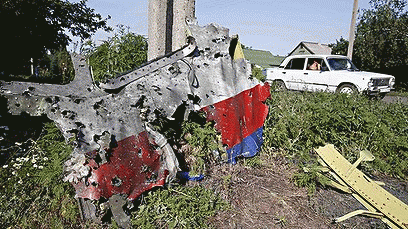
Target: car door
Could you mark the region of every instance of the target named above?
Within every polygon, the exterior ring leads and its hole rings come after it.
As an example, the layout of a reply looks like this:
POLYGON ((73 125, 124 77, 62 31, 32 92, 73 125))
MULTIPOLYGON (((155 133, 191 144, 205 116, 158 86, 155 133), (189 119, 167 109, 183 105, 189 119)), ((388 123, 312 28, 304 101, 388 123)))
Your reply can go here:
POLYGON ((312 91, 327 91, 330 81, 330 75, 329 70, 325 61, 322 57, 309 57, 308 59, 307 57, 306 67, 304 71, 302 72, 303 90, 312 91))
POLYGON ((293 58, 287 63, 282 72, 285 76, 286 80, 286 85, 288 89, 293 90, 301 90, 301 89, 303 85, 302 79, 302 75, 305 64, 305 62, 306 58, 293 58))

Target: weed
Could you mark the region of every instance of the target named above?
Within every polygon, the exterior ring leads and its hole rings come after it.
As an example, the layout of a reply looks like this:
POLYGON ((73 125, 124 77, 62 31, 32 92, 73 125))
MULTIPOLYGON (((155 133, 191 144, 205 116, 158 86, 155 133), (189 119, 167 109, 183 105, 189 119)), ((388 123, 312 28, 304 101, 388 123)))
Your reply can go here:
POLYGON ((113 78, 121 74, 136 68, 147 61, 147 39, 140 35, 129 32, 125 25, 118 25, 117 33, 111 38, 101 44, 102 45, 97 46, 90 41, 84 44, 81 49, 89 58, 89 63, 92 67, 95 81, 99 82, 109 78, 113 78))
POLYGON ((322 175, 321 176, 320 170, 321 172, 320 166, 316 164, 313 164, 306 167, 302 167, 304 172, 298 172, 293 175, 293 179, 296 185, 302 187, 306 187, 308 190, 308 194, 311 195, 316 191, 316 185, 320 184, 324 187, 327 186, 330 180, 326 177, 322 175))
POLYGON ((142 200, 138 211, 132 216, 132 225, 139 228, 207 228, 210 226, 206 222, 209 217, 214 216, 217 211, 226 209, 228 205, 212 191, 199 186, 191 187, 185 187, 179 186, 173 188, 158 190, 148 193, 142 200))
POLYGON ((263 165, 263 161, 262 160, 259 156, 255 156, 255 157, 248 158, 244 158, 243 161, 244 166, 252 168, 258 168, 262 166, 263 165))
MULTIPOLYGON (((190 169, 190 173, 193 175, 200 174, 205 174, 206 169, 206 165, 211 164, 217 161, 220 153, 224 153, 224 149, 221 142, 221 135, 217 131, 214 126, 214 122, 209 122, 202 124, 192 121, 185 121, 182 125, 182 135, 186 141, 188 145, 192 147, 184 153, 190 169)), ((200 115, 204 115, 204 113, 200 113, 200 115)))
POLYGON ((229 174, 225 176, 223 176, 223 184, 224 188, 228 187, 231 183, 232 177, 232 176, 233 175, 229 174))
POLYGON ((278 223, 281 227, 285 227, 287 223, 287 220, 285 216, 277 216, 277 218, 275 218, 276 222, 277 225, 278 223))

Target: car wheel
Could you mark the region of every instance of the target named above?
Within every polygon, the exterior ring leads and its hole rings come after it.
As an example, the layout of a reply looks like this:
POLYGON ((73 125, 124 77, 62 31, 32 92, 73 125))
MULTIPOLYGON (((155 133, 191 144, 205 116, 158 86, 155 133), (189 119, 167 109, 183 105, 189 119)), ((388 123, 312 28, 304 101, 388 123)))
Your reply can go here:
POLYGON ((357 89, 354 85, 350 84, 344 84, 340 86, 339 86, 336 91, 338 93, 343 93, 350 94, 357 93, 357 89))
POLYGON ((277 80, 278 81, 274 81, 272 85, 272 88, 274 88, 274 91, 287 91, 287 89, 285 83, 283 81, 277 80))

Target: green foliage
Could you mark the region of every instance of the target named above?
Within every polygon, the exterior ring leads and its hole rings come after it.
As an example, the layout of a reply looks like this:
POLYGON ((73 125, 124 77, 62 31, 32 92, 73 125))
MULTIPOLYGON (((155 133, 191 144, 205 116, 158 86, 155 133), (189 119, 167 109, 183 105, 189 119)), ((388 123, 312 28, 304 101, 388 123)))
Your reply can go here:
POLYGON ((190 121, 186 121, 182 123, 182 135, 185 139, 187 141, 188 145, 192 147, 190 151, 185 152, 185 155, 191 175, 205 174, 206 169, 206 165, 216 162, 218 158, 215 157, 214 152, 220 153, 226 153, 222 146, 220 133, 218 133, 214 126, 214 122, 208 122, 204 124, 200 124, 196 122, 190 121))
POLYGON ((245 166, 253 168, 261 167, 263 164, 263 162, 260 157, 256 156, 254 157, 248 158, 244 158, 243 161, 244 166, 245 166))
POLYGON ((0 227, 5 228, 12 226, 20 228, 57 228, 78 227, 78 223, 79 213, 76 202, 73 197, 75 193, 72 187, 69 183, 62 182, 62 177, 63 163, 70 154, 72 149, 66 145, 60 132, 53 123, 46 123, 42 135, 32 146, 24 156, 20 157, 11 157, 10 161, 0 169, 0 227))
POLYGON ((264 82, 266 78, 266 76, 262 73, 262 69, 254 66, 252 68, 252 77, 253 77, 259 80, 260 81, 264 82))
POLYGON ((65 48, 61 48, 51 53, 50 60, 50 73, 51 71, 53 77, 58 78, 58 83, 62 84, 66 84, 73 80, 75 75, 75 73, 73 65, 70 54, 65 48))
MULTIPOLYGON (((407 0, 370 0, 371 9, 363 9, 357 24, 357 28, 353 51, 353 61, 360 69, 371 71, 381 71, 381 69, 387 69, 404 66, 408 66, 408 41, 407 32, 408 14, 406 10, 407 0)), ((334 43, 329 45, 332 49, 333 54, 347 55, 348 41, 342 38, 334 43)))
POLYGON ((86 5, 86 0, 77 1, 73 3, 61 0, 2 0, 0 7, 0 21, 6 22, 2 24, 2 30, 7 32, 2 33, 2 41, 4 45, 0 59, 1 65, 0 73, 7 75, 11 74, 16 75, 30 75, 30 59, 33 58, 34 62, 34 66, 37 66, 37 60, 41 58, 46 52, 46 50, 56 50, 67 45, 70 39, 66 32, 82 39, 87 39, 100 28, 109 31, 110 29, 106 24, 108 19, 102 19, 101 15, 96 13, 86 5))
POLYGON ((313 148, 329 143, 334 144, 345 157, 352 162, 357 159, 361 150, 368 150, 373 153, 376 159, 373 163, 363 163, 363 168, 366 172, 371 169, 406 179, 408 172, 408 106, 400 103, 392 104, 387 104, 380 101, 370 100, 366 96, 323 93, 287 93, 272 93, 272 99, 268 101, 269 109, 269 116, 266 121, 264 131, 264 148, 274 147, 281 149, 287 156, 296 159, 302 167, 313 161, 311 154, 313 148))
POLYGON ((132 217, 132 223, 134 227, 141 228, 209 228, 207 221, 209 217, 214 216, 216 212, 227 208, 227 204, 211 190, 208 190, 199 186, 193 187, 177 187, 149 192, 143 199, 138 210, 132 217))
POLYGON ((89 58, 89 63, 92 67, 94 78, 98 82, 108 78, 114 78, 120 74, 134 69, 141 65, 147 61, 147 39, 142 36, 127 31, 123 25, 118 25, 118 32, 111 38, 102 44, 97 46, 90 41, 87 42, 83 48, 83 50, 89 58))
POLYGON ((333 43, 329 44, 329 47, 332 48, 332 54, 339 55, 341 55, 346 56, 347 54, 348 47, 350 42, 342 37, 341 36, 340 40, 336 40, 336 43, 333 43))
POLYGON ((49 83, 66 84, 73 80, 75 75, 73 64, 71 57, 69 53, 66 49, 61 47, 60 49, 51 51, 51 54, 45 54, 42 59, 39 60, 39 64, 36 66, 37 70, 36 75, 30 77, 30 81, 37 81, 49 83))
POLYGON ((320 173, 321 169, 320 170, 321 167, 317 164, 312 164, 303 168, 303 171, 306 171, 304 172, 298 172, 293 175, 293 179, 296 185, 302 187, 307 187, 308 189, 308 194, 311 195, 315 192, 316 188, 316 185, 319 184, 323 186, 326 186, 329 182, 329 178, 328 178, 320 173))
POLYGON ((408 38, 406 35, 407 31, 408 15, 405 9, 406 4, 406 0, 395 0, 391 1, 383 0, 372 0, 371 3, 372 9, 364 10, 360 18, 357 28, 354 53, 357 58, 354 58, 356 63, 363 69, 370 70, 382 68, 387 68, 399 66, 408 65, 408 38))

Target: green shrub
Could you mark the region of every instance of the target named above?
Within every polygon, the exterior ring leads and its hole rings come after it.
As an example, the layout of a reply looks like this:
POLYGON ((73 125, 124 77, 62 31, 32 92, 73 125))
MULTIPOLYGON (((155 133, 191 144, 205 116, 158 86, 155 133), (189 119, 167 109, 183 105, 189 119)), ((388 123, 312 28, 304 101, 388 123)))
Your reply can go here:
POLYGON ((260 81, 264 82, 266 78, 266 76, 262 73, 262 69, 258 67, 254 66, 252 68, 252 77, 253 77, 259 80, 260 81))
POLYGON ((298 172, 293 175, 293 179, 296 185, 302 187, 307 187, 308 191, 308 194, 311 195, 315 192, 317 183, 323 186, 324 186, 328 185, 330 181, 327 177, 321 174, 321 168, 322 167, 317 164, 310 164, 303 168, 303 170, 299 170, 298 172))
POLYGON ((84 52, 88 57, 90 66, 92 66, 93 74, 95 81, 99 82, 109 78, 114 78, 121 74, 134 69, 141 65, 147 61, 147 39, 140 35, 137 35, 126 30, 123 25, 118 25, 118 32, 111 38, 101 44, 102 45, 97 46, 89 40, 82 48, 84 52))

